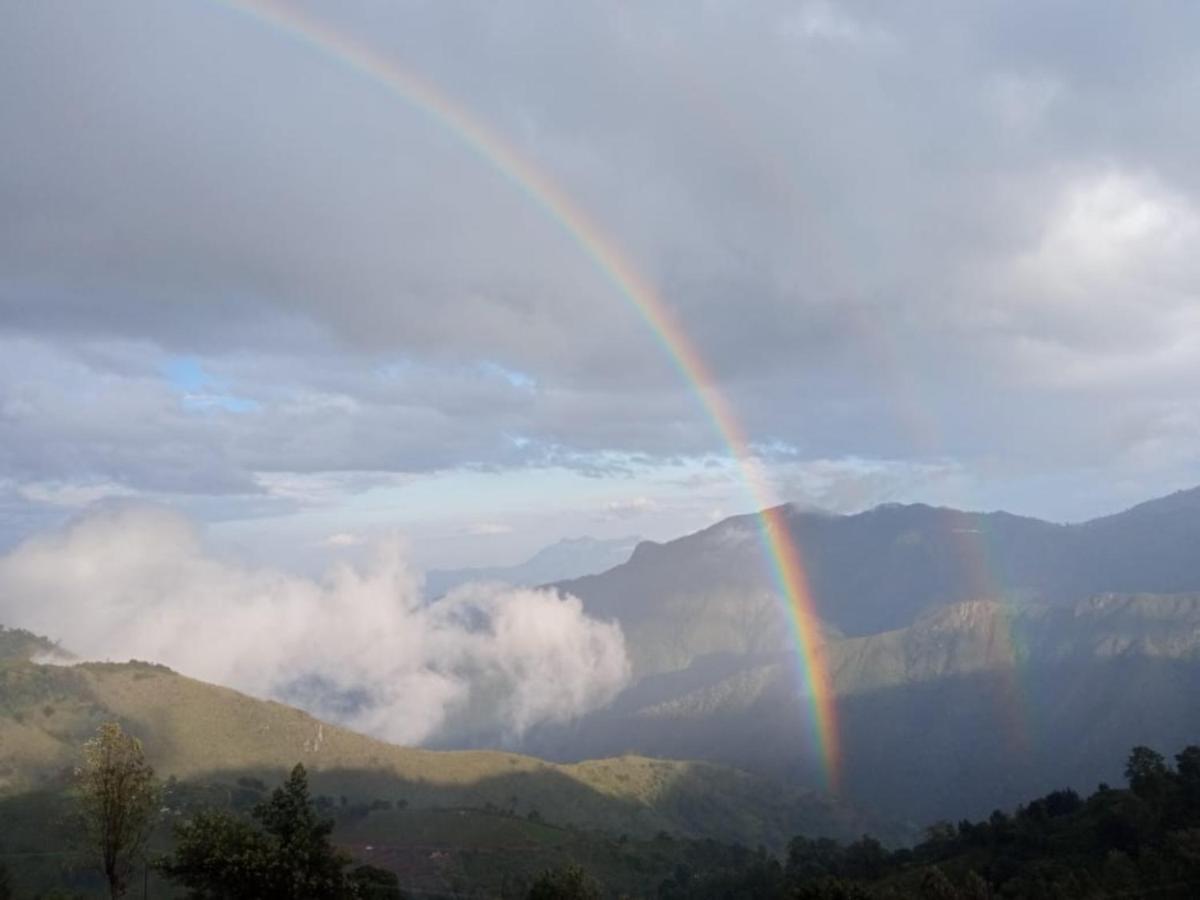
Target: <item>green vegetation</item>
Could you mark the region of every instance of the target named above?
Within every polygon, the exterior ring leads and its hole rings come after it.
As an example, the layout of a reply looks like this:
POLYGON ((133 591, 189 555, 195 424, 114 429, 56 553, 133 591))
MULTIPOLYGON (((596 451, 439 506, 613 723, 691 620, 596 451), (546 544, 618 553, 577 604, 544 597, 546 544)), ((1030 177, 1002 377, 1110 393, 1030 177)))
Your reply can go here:
MULTIPOLYGON (((522 900, 543 875, 578 865, 603 888, 603 896, 654 897, 654 887, 679 870, 701 871, 717 860, 735 872, 759 852, 708 840, 693 840, 662 833, 648 839, 573 828, 530 819, 529 814, 500 809, 443 808, 439 809, 387 808, 383 798, 368 803, 318 794, 312 803, 318 817, 333 818, 332 845, 357 860, 351 874, 363 897, 380 896, 365 892, 389 871, 398 877, 400 889, 412 897, 499 897, 522 900)), ((69 813, 75 802, 68 793, 34 792, 0 800, 0 856, 14 867, 14 896, 92 897, 107 894, 107 888, 89 861, 75 849, 69 813)), ((202 820, 240 823, 229 830, 240 840, 249 832, 261 832, 252 810, 271 800, 273 790, 259 778, 242 776, 232 782, 167 781, 163 788, 163 814, 148 855, 177 857, 174 825, 202 820)), ((182 896, 185 888, 167 881, 160 872, 150 871, 146 895, 157 898, 182 896)), ((143 887, 139 876, 129 894, 138 897, 143 887)))
POLYGON ((849 898, 1186 897, 1200 892, 1200 747, 1187 747, 1171 762, 1146 747, 1135 748, 1125 768, 1129 789, 1100 788, 1087 799, 1065 789, 979 822, 937 823, 912 847, 886 834, 845 841, 861 821, 835 805, 773 789, 769 782, 716 766, 629 757, 561 766, 514 754, 491 752, 444 753, 395 747, 321 723, 296 710, 197 682, 150 663, 40 666, 18 656, 0 662, 0 897, 91 897, 111 894, 111 883, 97 872, 78 815, 78 784, 73 771, 89 734, 106 721, 129 771, 145 773, 150 763, 165 776, 153 816, 159 825, 142 856, 164 860, 158 871, 112 866, 133 895, 215 897, 287 896, 389 898, 402 891, 413 897, 652 897, 664 900, 691 898, 849 898))
POLYGON ((103 721, 116 721, 143 742, 147 760, 161 776, 195 783, 235 785, 239 777, 273 783, 283 779, 298 760, 306 766, 314 794, 348 798, 349 805, 404 802, 410 810, 451 809, 502 810, 575 828, 648 838, 659 832, 779 847, 795 832, 848 836, 863 830, 865 823, 837 804, 800 790, 781 790, 767 780, 716 765, 631 756, 567 765, 554 765, 532 757, 497 751, 433 751, 396 746, 323 723, 298 710, 178 675, 165 667, 136 662, 50 666, 12 660, 0 663, 0 796, 35 790, 59 790, 63 773, 78 764, 79 748, 103 721))
MULTIPOLYGON (((378 881, 380 869, 398 874, 401 888, 415 896, 499 896, 523 899, 540 874, 579 864, 610 892, 638 896, 681 866, 698 866, 720 849, 739 842, 781 850, 795 832, 851 837, 867 823, 838 804, 721 766, 628 756, 561 766, 505 751, 439 752, 394 746, 320 722, 295 709, 180 676, 165 667, 143 662, 42 666, 19 654, 0 661, 0 863, 8 867, 14 896, 108 896, 108 887, 92 862, 78 822, 74 774, 84 744, 102 723, 113 722, 142 742, 146 760, 163 779, 160 823, 146 851, 149 857, 175 852, 174 824, 208 813, 228 814, 246 823, 298 761, 303 762, 319 816, 334 820, 331 843, 366 868, 361 877, 378 881)), ((181 890, 145 866, 131 876, 130 896, 177 897, 181 890)))
POLYGON ((1173 769, 1159 753, 1143 746, 1133 749, 1126 768, 1129 790, 1118 790, 1102 785, 1086 800, 1070 789, 1055 791, 1018 808, 1011 816, 997 810, 985 821, 934 824, 916 847, 889 851, 868 836, 846 846, 827 839, 795 838, 783 862, 764 855, 736 868, 680 872, 659 887, 659 898, 790 898, 794 900, 876 900, 910 898, 937 900, 987 900, 993 898, 1195 897, 1200 890, 1200 747, 1190 746, 1177 755, 1173 769))
POLYGON ((83 828, 88 845, 103 871, 112 898, 123 897, 128 887, 129 879, 153 828, 157 812, 158 796, 152 768, 146 763, 140 742, 126 734, 118 724, 109 722, 100 726, 95 737, 83 744, 84 763, 77 775, 78 798, 83 828))
POLYGON ((527 895, 528 900, 600 900, 602 893, 599 884, 583 869, 577 865, 569 865, 562 868, 544 872, 535 880, 527 895))
POLYGON ((309 900, 348 900, 352 898, 397 898, 401 896, 395 874, 365 864, 347 873, 351 858, 330 843, 334 820, 319 817, 310 798, 306 771, 298 763, 284 784, 253 809, 252 816, 258 827, 226 811, 205 811, 176 825, 176 848, 158 864, 170 880, 187 888, 194 900, 256 900, 260 898, 305 898, 309 900))
POLYGON ((64 660, 71 659, 56 643, 26 630, 0 626, 0 660, 27 660, 42 656, 59 658, 64 660))
MULTIPOLYGON (((1007 813, 997 811, 981 822, 935 823, 917 845, 891 850, 869 836, 849 843, 807 836, 794 837, 784 853, 660 833, 649 840, 564 827, 507 809, 416 809, 380 797, 369 803, 320 794, 310 801, 302 768, 273 792, 262 779, 243 775, 233 782, 168 781, 163 790, 163 816, 177 828, 159 828, 157 851, 167 854, 163 870, 196 897, 290 896, 261 886, 213 891, 213 881, 240 871, 317 871, 329 891, 305 881, 305 896, 395 897, 397 888, 415 897, 638 897, 677 900, 739 899, 852 900, 1035 898, 1192 897, 1200 887, 1200 746, 1180 751, 1172 764, 1147 747, 1134 748, 1126 768, 1129 789, 1101 786, 1087 799, 1070 790, 1057 790, 1007 813)), ((0 800, 0 857, 19 868, 13 872, 13 896, 94 896, 107 888, 53 848, 65 846, 60 821, 69 795, 41 793, 0 800)), ((151 875, 149 894, 158 897, 180 896, 177 890, 151 875)))

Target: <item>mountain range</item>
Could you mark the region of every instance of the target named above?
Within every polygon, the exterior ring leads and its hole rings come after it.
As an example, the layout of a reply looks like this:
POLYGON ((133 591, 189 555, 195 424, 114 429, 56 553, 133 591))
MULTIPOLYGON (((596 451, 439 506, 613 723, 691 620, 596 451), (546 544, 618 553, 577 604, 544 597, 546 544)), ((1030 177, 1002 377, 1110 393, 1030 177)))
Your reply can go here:
MULTIPOLYGON (((791 539, 804 561, 836 701, 843 793, 849 800, 918 821, 981 814, 1039 790, 1065 786, 1089 789, 1099 780, 1118 778, 1124 753, 1133 742, 1176 747, 1200 738, 1200 497, 1199 488, 1155 500, 1105 518, 1067 526, 1004 513, 976 513, 919 505, 885 505, 853 516, 784 509, 791 539)), ((557 759, 625 750, 723 761, 806 786, 823 783, 789 624, 765 557, 755 517, 742 515, 666 544, 641 543, 625 565, 556 586, 581 598, 589 614, 621 623, 633 663, 635 680, 611 707, 568 726, 543 727, 529 735, 522 749, 557 759)))
MULTIPOLYGON (((980 513, 923 505, 887 504, 852 516, 783 508, 790 539, 802 558, 817 615, 831 635, 867 635, 906 626, 927 610, 973 599, 1039 600, 1067 603, 1101 593, 1173 593, 1200 589, 1200 491, 1200 487, 1139 505, 1118 514, 1078 524, 1062 525, 1002 512, 980 513)), ((641 542, 626 563, 600 574, 559 582, 556 587, 581 598, 590 614, 621 621, 634 645, 635 662, 643 673, 681 668, 694 658, 712 652, 748 653, 780 648, 786 632, 780 628, 777 588, 763 550, 757 515, 728 518, 700 532, 665 543, 641 542), (733 626, 707 630, 721 617, 733 626)))
POLYGON ((540 550, 524 562, 510 566, 482 567, 428 571, 425 576, 425 594, 431 598, 437 598, 457 587, 470 582, 483 583, 502 583, 516 587, 532 586, 579 577, 606 571, 627 561, 640 540, 634 536, 606 539, 584 536, 576 538, 566 538, 540 550))
MULTIPOLYGON (((919 505, 888 505, 851 516, 783 509, 791 542, 804 560, 834 702, 835 772, 827 771, 814 739, 809 691, 754 516, 738 516, 668 543, 639 542, 628 559, 604 571, 552 585, 581 599, 588 614, 620 623, 631 661, 633 680, 611 705, 569 724, 533 728, 516 747, 401 748, 323 722, 298 709, 187 678, 153 662, 78 663, 66 648, 28 632, 0 628, 0 817, 10 824, 0 851, 33 854, 18 874, 29 884, 59 883, 41 851, 55 841, 45 825, 47 810, 59 808, 81 743, 101 721, 116 719, 140 739, 159 773, 225 804, 277 780, 298 760, 310 770, 314 792, 339 811, 338 839, 360 858, 378 858, 423 889, 454 893, 456 878, 495 879, 510 862, 527 878, 548 860, 594 857, 612 884, 642 885, 708 844, 663 844, 664 836, 779 848, 793 834, 845 838, 869 832, 897 844, 934 820, 978 817, 1060 787, 1089 792, 1100 782, 1119 783, 1130 746, 1180 747, 1200 742, 1200 489, 1172 495, 1102 519, 1067 526, 1003 513, 976 513, 919 505)), ((507 581, 532 584, 535 566, 507 581)))

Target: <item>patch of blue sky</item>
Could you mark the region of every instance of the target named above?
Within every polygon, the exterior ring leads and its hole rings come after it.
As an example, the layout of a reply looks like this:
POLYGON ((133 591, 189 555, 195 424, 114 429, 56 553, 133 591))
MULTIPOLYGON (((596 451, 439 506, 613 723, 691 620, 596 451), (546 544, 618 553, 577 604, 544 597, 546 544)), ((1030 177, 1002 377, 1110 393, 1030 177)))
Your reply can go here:
POLYGON ((195 393, 213 382, 213 378, 194 357, 171 357, 161 367, 161 371, 171 386, 178 391, 185 393, 195 393))
POLYGON ((257 401, 236 395, 225 390, 225 385, 209 373, 197 358, 181 356, 169 358, 159 369, 173 390, 181 395, 180 404, 189 411, 204 412, 219 410, 236 413, 249 413, 262 408, 257 401))

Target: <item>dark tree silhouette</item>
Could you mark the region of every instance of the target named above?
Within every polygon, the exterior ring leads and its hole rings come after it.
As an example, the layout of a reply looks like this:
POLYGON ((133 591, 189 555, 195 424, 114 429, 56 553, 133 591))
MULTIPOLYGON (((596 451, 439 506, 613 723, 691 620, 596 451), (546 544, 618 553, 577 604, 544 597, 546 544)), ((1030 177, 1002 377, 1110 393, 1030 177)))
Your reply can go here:
POLYGON ((1168 784, 1170 774, 1164 756, 1148 747, 1138 745, 1132 750, 1125 768, 1125 776, 1132 791, 1140 797, 1148 798, 1159 796, 1168 784))
POLYGON ((569 865, 562 868, 544 872, 534 881, 527 896, 528 900, 600 900, 601 894, 600 886, 579 865, 569 865))
POLYGON ((225 812, 203 812, 176 828, 177 849, 160 863, 160 870, 170 879, 189 890, 195 900, 254 900, 258 898, 279 898, 283 900, 346 900, 363 896, 381 900, 401 897, 395 876, 366 865, 347 875, 345 870, 351 859, 330 843, 333 821, 319 817, 309 794, 306 770, 298 764, 284 783, 250 813, 259 827, 225 812))

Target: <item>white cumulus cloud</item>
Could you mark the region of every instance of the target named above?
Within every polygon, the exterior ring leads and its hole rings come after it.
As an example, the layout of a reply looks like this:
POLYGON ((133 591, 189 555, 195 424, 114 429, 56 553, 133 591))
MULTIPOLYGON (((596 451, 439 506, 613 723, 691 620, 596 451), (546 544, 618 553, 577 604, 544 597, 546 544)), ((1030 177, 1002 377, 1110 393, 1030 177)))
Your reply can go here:
POLYGON ((28 540, 0 559, 0 621, 50 635, 86 659, 154 659, 192 676, 301 705, 320 716, 390 740, 408 743, 470 739, 503 741, 542 721, 565 721, 609 702, 629 679, 629 666, 619 625, 588 618, 579 599, 549 591, 465 588, 433 603, 422 600, 420 576, 407 567, 397 544, 381 542, 372 563, 361 569, 341 564, 320 580, 231 563, 209 553, 191 522, 173 513, 143 505, 96 510, 59 531, 28 540))

